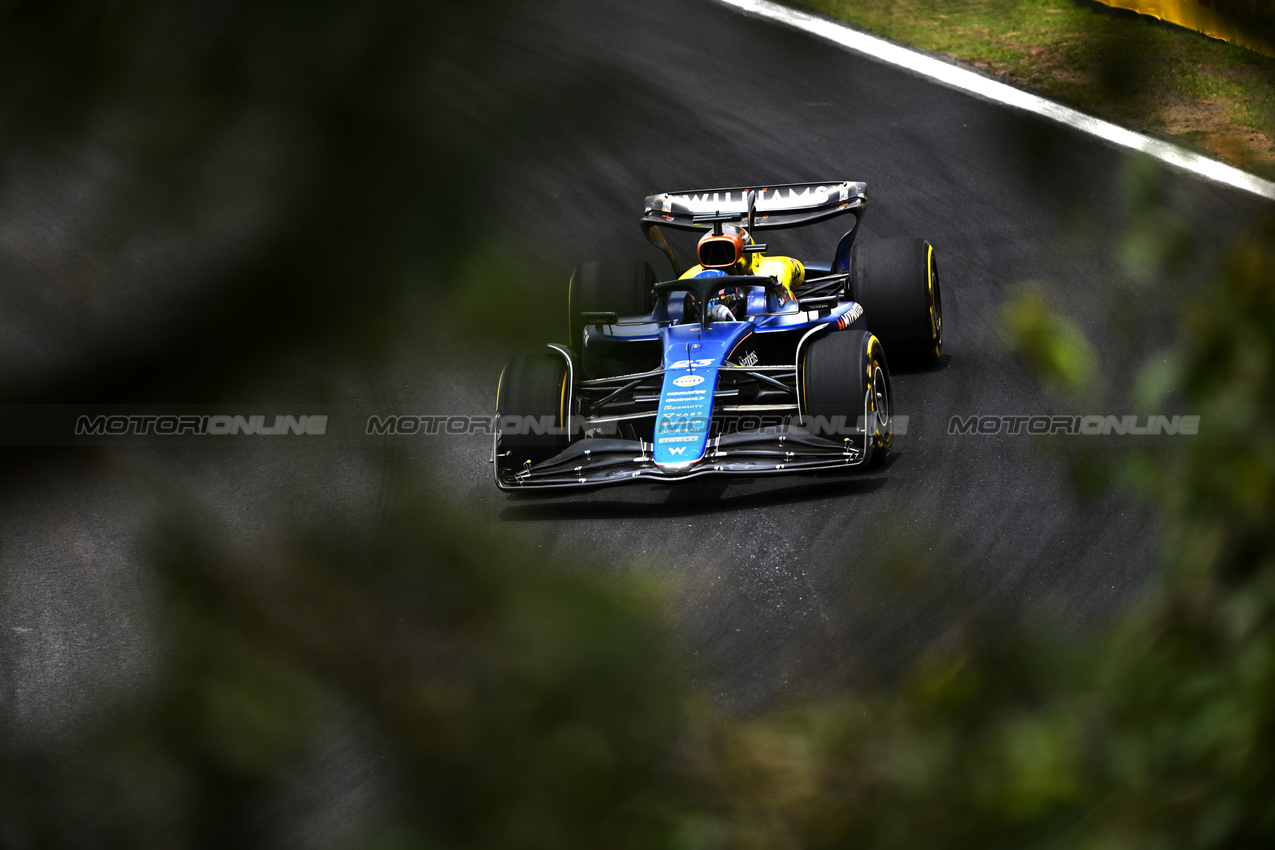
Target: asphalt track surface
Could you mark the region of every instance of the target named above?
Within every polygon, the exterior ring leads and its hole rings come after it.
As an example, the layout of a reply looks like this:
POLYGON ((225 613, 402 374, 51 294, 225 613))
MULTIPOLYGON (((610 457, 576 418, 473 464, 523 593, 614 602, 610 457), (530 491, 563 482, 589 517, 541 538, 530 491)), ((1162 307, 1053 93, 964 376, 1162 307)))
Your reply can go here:
MULTIPOLYGON (((1221 249, 1265 202, 1119 151, 1069 129, 977 99, 703 0, 523 4, 472 42, 472 60, 456 63, 456 99, 433 118, 481 153, 470 165, 501 177, 500 222, 527 244, 547 245, 560 290, 525 292, 525 298, 563 301, 572 263, 609 253, 644 258, 664 270, 636 227, 642 199, 649 191, 843 178, 867 181, 870 204, 861 239, 921 235, 936 245, 943 283, 946 357, 935 371, 895 377, 895 410, 910 417, 893 463, 874 475, 698 480, 675 486, 642 485, 551 496, 508 495, 495 490, 484 436, 418 438, 402 447, 411 463, 390 475, 376 448, 320 445, 124 451, 58 462, 1 493, 4 716, 20 734, 46 734, 151 676, 162 662, 145 609, 154 591, 139 562, 149 515, 164 491, 196 495, 231 547, 267 546, 273 530, 289 523, 340 523, 370 534, 410 474, 549 555, 594 571, 648 571, 675 587, 676 623, 700 684, 730 709, 741 711, 887 674, 935 640, 961 607, 975 605, 996 621, 1042 620, 1080 635, 1096 628, 1143 593, 1155 566, 1157 529, 1150 515, 1117 489, 1083 500, 1072 487, 1067 456, 1030 437, 948 435, 952 415, 1125 412, 1083 409, 1046 391, 1009 346, 999 311, 1033 281, 1094 340, 1104 378, 1116 391, 1131 386, 1137 363, 1175 346, 1175 311, 1202 286, 1221 249), (1178 278, 1147 283, 1136 297, 1146 310, 1132 320, 1119 307, 1121 238, 1130 219, 1123 189, 1132 173, 1146 173, 1163 192, 1158 207, 1185 222, 1198 239, 1178 278), (890 551, 922 553, 938 566, 939 579, 916 593, 897 583, 890 551), (565 124, 579 129, 567 138, 544 129, 565 124), (463 82, 482 67, 481 87, 463 82)), ((498 373, 516 347, 459 351, 422 335, 372 375, 350 369, 350 398, 390 413, 490 413, 498 373)), ((823 231, 769 237, 773 251, 822 258, 840 234, 823 231)), ((5 243, 6 261, 15 267, 57 247, 57 234, 5 243)), ((34 181, 30 196, 54 206, 77 202, 34 181)), ((113 319, 140 330, 153 310, 113 319)), ((67 164, 63 182, 79 179, 92 164, 67 164)), ((36 361, 60 341, 51 336, 26 355, 36 361)), ((6 318, 10 342, 22 329, 20 312, 6 318)), ((269 397, 268 375, 246 397, 269 397)), ((565 329, 548 327, 545 341, 561 340, 565 329)))

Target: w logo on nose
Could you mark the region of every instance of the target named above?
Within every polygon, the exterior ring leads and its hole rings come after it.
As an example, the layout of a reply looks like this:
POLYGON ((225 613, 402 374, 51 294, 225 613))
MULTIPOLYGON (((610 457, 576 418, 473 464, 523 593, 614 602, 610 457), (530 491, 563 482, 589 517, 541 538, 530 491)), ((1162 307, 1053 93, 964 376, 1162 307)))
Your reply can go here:
POLYGON ((668 454, 673 455, 680 455, 684 453, 687 447, 684 446, 681 446, 668 449, 668 454))

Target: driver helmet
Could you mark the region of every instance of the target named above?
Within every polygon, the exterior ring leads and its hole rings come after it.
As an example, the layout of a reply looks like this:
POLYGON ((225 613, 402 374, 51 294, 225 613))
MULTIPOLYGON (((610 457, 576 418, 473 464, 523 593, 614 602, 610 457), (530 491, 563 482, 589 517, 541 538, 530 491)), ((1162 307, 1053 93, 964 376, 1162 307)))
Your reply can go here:
MULTIPOLYGON (((727 287, 717 292, 708 302, 708 314, 711 321, 733 322, 745 318, 747 310, 747 300, 745 290, 741 287, 727 287)), ((727 272, 717 269, 705 269, 696 274, 696 278, 709 277, 727 277, 727 272)), ((688 295, 693 308, 694 296, 688 295)))

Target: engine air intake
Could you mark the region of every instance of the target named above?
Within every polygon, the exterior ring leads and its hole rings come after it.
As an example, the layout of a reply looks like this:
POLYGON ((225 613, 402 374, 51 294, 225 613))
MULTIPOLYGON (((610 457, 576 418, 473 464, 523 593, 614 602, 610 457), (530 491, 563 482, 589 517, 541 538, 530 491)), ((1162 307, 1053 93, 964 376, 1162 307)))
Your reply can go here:
POLYGON ((700 264, 706 268, 728 268, 736 264, 742 254, 742 238, 733 234, 725 234, 720 236, 710 235, 701 240, 698 247, 698 253, 700 264))

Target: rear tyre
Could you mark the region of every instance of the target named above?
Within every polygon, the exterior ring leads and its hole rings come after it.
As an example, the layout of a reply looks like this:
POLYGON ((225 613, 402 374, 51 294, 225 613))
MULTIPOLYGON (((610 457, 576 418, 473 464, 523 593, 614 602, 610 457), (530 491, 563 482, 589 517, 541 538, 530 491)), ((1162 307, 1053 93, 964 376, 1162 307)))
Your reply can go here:
POLYGON ((814 339, 802 352, 800 381, 802 405, 806 426, 815 434, 831 438, 849 438, 862 445, 864 428, 868 430, 866 466, 877 466, 888 457, 892 449, 893 422, 891 381, 882 342, 870 332, 860 330, 831 331, 814 339))
POLYGON ((607 261, 590 261, 577 266, 570 279, 568 297, 570 345, 577 354, 582 352, 583 333, 586 322, 581 314, 589 312, 612 312, 620 316, 644 315, 650 311, 656 275, 647 262, 607 261))
POLYGON ((867 326, 889 349, 896 366, 922 369, 934 366, 941 355, 943 334, 941 295, 934 249, 927 241, 915 238, 897 238, 854 245, 852 252, 850 286, 850 297, 863 306, 867 326))
POLYGON ((568 424, 570 412, 567 408, 571 390, 565 361, 562 357, 546 353, 513 356, 503 371, 498 385, 497 412, 501 451, 510 453, 502 462, 513 467, 522 467, 527 460, 534 464, 553 456, 565 449, 569 442, 568 424))

